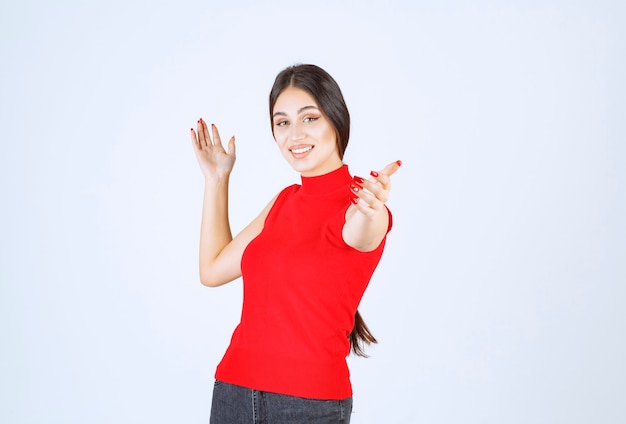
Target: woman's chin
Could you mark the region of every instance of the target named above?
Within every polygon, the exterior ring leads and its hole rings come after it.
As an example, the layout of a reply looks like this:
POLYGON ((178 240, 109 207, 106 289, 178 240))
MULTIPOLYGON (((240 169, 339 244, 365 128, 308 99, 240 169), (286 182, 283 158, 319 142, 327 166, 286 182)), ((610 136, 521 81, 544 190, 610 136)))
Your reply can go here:
POLYGON ((307 166, 304 163, 300 162, 292 163, 291 164, 292 169, 297 172, 301 174, 308 174, 312 171, 311 167, 307 166))
POLYGON ((301 173, 303 173, 311 170, 312 167, 309 161, 302 159, 295 158, 291 156, 285 158, 294 171, 301 173))
POLYGON ((315 160, 316 158, 312 156, 308 156, 304 158, 297 158, 290 154, 285 156, 285 158, 292 168, 295 171, 305 176, 313 176, 325 174, 335 169, 343 164, 341 160, 337 157, 337 159, 323 161, 315 160))

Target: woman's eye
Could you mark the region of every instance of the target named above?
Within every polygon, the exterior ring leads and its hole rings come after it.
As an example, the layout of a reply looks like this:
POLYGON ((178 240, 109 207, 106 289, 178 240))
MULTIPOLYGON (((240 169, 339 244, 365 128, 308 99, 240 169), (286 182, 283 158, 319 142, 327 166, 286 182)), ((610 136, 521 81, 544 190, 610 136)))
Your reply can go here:
POLYGON ((304 120, 304 122, 312 122, 318 119, 317 117, 305 117, 304 120))
POLYGON ((278 126, 283 126, 287 125, 287 121, 278 121, 280 122, 276 122, 275 125, 278 126))

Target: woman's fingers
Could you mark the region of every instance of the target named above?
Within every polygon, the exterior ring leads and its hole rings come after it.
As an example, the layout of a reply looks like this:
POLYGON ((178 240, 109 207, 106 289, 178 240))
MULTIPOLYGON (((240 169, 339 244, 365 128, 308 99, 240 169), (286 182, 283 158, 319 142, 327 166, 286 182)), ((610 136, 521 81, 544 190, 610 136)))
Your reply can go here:
POLYGON ((390 163, 382 170, 378 172, 372 171, 371 175, 376 178, 377 181, 381 184, 387 189, 390 190, 391 181, 390 177, 399 169, 402 164, 400 160, 390 163))
POLYGON ((401 160, 397 160, 397 161, 389 163, 384 169, 380 171, 380 174, 390 177, 392 175, 399 169, 402 164, 401 160))
POLYGON ((196 131, 195 132, 193 128, 191 128, 190 133, 192 144, 195 150, 198 150, 202 147, 200 147, 196 131))
POLYGON ((357 210, 365 216, 372 218, 378 213, 380 209, 384 207, 384 202, 382 202, 373 195, 368 193, 364 190, 360 190, 354 193, 356 197, 351 198, 352 203, 357 210))
POLYGON ((377 177, 374 181, 361 179, 362 180, 361 187, 369 192, 379 200, 384 203, 388 200, 389 184, 385 185, 381 184, 377 179, 381 177, 377 177))
POLYGON ((214 146, 218 146, 222 147, 221 139, 219 135, 219 133, 216 126, 213 124, 211 124, 212 137, 213 143, 214 146))
POLYGON ((351 189, 353 193, 356 197, 352 201, 359 210, 367 215, 372 215, 376 210, 380 209, 385 202, 386 195, 379 184, 367 180, 359 179, 355 179, 355 183, 352 184, 351 189))
POLYGON ((203 119, 199 119, 197 123, 197 129, 190 129, 192 143, 201 169, 205 177, 216 178, 221 178, 230 174, 236 159, 235 154, 235 140, 234 136, 229 139, 227 145, 228 151, 226 151, 222 145, 220 136, 216 126, 212 124, 210 128, 203 119))
MULTIPOLYGON (((211 126, 210 131, 207 123, 201 118, 199 121, 199 130, 198 128, 199 135, 200 145, 205 148, 217 147, 220 150, 225 152, 217 127, 212 123, 211 126)), ((230 151, 231 144, 234 144, 234 138, 228 141, 230 151)))
POLYGON ((354 178, 354 183, 352 186, 352 190, 356 197, 353 202, 360 211, 366 214, 370 215, 382 207, 389 199, 389 195, 391 188, 391 180, 390 176, 394 174, 401 166, 402 162, 398 160, 389 164, 382 171, 371 171, 371 179, 366 179, 356 176, 354 178))
POLYGON ((205 139, 205 135, 203 123, 202 119, 197 120, 197 127, 196 134, 199 148, 201 149, 205 147, 206 147, 205 139))
POLYGON ((199 153, 204 150, 204 154, 214 158, 217 158, 223 155, 230 156, 234 161, 235 153, 235 137, 233 136, 228 140, 227 147, 228 151, 224 149, 218 129, 214 124, 211 124, 210 130, 207 123, 201 117, 197 123, 197 130, 191 129, 191 135, 192 143, 199 153))
POLYGON ((203 129, 204 138, 205 142, 205 146, 209 148, 213 146, 214 146, 215 143, 211 136, 208 125, 202 118, 201 121, 203 129))
POLYGON ((236 156, 235 137, 233 136, 229 139, 228 146, 228 152, 227 150, 228 155, 236 156))

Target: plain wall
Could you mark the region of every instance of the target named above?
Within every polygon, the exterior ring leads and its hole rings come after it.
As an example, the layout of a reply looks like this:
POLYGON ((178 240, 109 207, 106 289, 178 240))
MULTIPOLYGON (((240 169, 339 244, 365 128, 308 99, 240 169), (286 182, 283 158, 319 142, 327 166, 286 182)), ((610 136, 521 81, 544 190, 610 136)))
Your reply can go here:
POLYGON ((625 7, 618 1, 411 2, 377 1, 316 2, 210 1, 147 2, 111 1, 3 2, 0 6, 0 282, 0 421, 4 423, 207 423, 214 372, 241 312, 241 280, 215 290, 199 285, 197 253, 203 182, 187 133, 199 117, 217 124, 225 138, 235 133, 239 152, 231 183, 231 226, 237 233, 280 189, 299 180, 273 144, 266 98, 276 73, 295 62, 316 63, 330 72, 341 85, 353 118, 351 141, 345 159, 353 173, 362 175, 400 158, 405 164, 393 179, 391 207, 395 222, 382 260, 360 307, 379 342, 367 360, 350 358, 355 401, 352 423, 617 423, 626 421, 626 248, 625 7))

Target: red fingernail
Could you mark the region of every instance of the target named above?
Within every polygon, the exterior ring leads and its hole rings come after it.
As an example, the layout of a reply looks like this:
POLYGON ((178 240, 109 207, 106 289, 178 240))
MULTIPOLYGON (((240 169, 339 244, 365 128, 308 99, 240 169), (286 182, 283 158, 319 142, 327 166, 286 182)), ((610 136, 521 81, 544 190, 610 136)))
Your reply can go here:
POLYGON ((351 203, 355 204, 355 206, 358 202, 359 200, 358 196, 357 198, 350 198, 351 203))
POLYGON ((370 175, 374 177, 378 177, 379 175, 376 171, 372 171, 371 170, 370 175))
POLYGON ((356 187, 358 186, 352 184, 351 187, 352 191, 357 192, 359 191, 359 187, 356 187))
POLYGON ((362 184, 364 183, 364 179, 360 177, 356 176, 353 177, 353 178, 357 183, 362 184))
POLYGON ((402 165, 402 161, 401 160, 397 160, 396 163, 399 165, 397 166, 401 166, 402 165))

